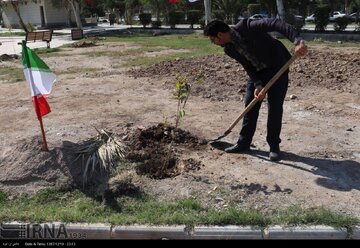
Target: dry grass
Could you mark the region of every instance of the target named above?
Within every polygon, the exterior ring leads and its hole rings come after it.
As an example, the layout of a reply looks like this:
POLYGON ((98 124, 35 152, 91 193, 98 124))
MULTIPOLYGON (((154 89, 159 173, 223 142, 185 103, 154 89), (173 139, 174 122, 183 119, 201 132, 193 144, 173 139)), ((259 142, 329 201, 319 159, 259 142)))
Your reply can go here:
POLYGON ((91 140, 80 145, 80 148, 76 152, 78 155, 76 159, 77 160, 81 157, 83 167, 85 168, 83 174, 84 183, 87 182, 88 176, 92 174, 97 169, 108 171, 118 165, 118 162, 124 162, 126 154, 126 147, 123 143, 120 138, 113 134, 105 130, 99 130, 95 128, 98 133, 97 137, 92 139, 91 140))

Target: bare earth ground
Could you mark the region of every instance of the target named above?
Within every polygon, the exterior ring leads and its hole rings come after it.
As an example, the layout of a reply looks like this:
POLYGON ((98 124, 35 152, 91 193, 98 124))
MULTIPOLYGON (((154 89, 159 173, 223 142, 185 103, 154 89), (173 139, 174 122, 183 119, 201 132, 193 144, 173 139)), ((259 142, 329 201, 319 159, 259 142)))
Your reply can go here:
MULTIPOLYGON (((42 188, 55 185, 80 187, 83 169, 79 163, 74 161, 74 151, 79 145, 95 136, 96 132, 94 128, 110 130, 120 136, 129 148, 128 159, 133 166, 110 179, 111 175, 100 176, 96 194, 103 194, 110 198, 131 190, 144 192, 160 199, 170 201, 177 198, 194 197, 209 206, 224 208, 230 204, 267 211, 286 207, 295 204, 307 208, 324 208, 360 217, 360 89, 360 49, 346 48, 310 47, 309 55, 292 64, 290 76, 291 80, 285 105, 281 148, 284 154, 284 159, 276 164, 268 160, 268 147, 265 139, 267 110, 265 101, 262 107, 251 153, 247 154, 225 154, 222 149, 237 139, 240 124, 221 142, 212 147, 203 140, 220 136, 237 117, 244 108, 242 101, 246 77, 242 67, 224 55, 201 58, 183 59, 161 63, 146 69, 124 69, 119 67, 128 57, 98 57, 94 59, 81 54, 87 51, 116 51, 134 48, 133 44, 107 43, 92 47, 68 48, 58 56, 44 58, 45 62, 56 72, 59 78, 48 101, 53 111, 43 119, 51 153, 41 152, 40 129, 31 103, 29 90, 25 82, 11 84, 1 81, 0 104, 0 189, 15 192, 34 192, 42 188), (202 75, 204 83, 194 85, 186 108, 187 112, 178 129, 174 128, 177 101, 172 98, 176 73, 182 73, 191 79, 202 75)), ((21 67, 20 60, 10 59, 0 62, 0 66, 15 65, 21 67)), ((148 52, 145 56, 156 56, 177 51, 148 52)))

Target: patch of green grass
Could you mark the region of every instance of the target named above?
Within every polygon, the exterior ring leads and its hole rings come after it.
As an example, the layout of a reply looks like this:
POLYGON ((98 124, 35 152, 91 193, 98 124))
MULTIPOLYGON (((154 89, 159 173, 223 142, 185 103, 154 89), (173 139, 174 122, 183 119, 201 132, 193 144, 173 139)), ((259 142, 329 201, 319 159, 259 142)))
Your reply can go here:
MULTIPOLYGON (((23 70, 22 68, 13 67, 0 65, 0 81, 2 81, 6 83, 14 83, 22 81, 24 81, 24 77, 23 70)), ((19 63, 21 63, 20 60, 19 63)))
POLYGON ((0 220, 13 220, 15 219, 23 221, 36 221, 40 222, 45 221, 58 220, 66 222, 74 221, 78 221, 82 222, 87 221, 94 221, 99 220, 98 215, 104 211, 97 211, 103 207, 100 204, 91 198, 87 197, 79 191, 69 192, 65 192, 55 189, 47 189, 39 192, 34 196, 25 195, 13 201, 7 202, 3 205, 0 206, 0 220))
POLYGON ((55 189, 47 189, 39 192, 33 197, 26 195, 14 200, 8 200, 5 194, 0 192, 0 221, 6 221, 13 220, 37 222, 53 221, 70 222, 88 222, 92 223, 107 222, 115 225, 142 224, 161 225, 165 224, 169 225, 182 224, 190 226, 199 225, 248 225, 262 227, 275 224, 286 225, 319 225, 323 224, 338 227, 342 227, 351 228, 360 223, 358 219, 344 215, 333 213, 326 209, 308 210, 297 207, 292 207, 271 213, 263 213, 259 211, 250 209, 243 209, 233 206, 228 208, 218 209, 203 206, 200 202, 191 198, 180 199, 176 201, 169 202, 159 201, 145 195, 136 198, 127 196, 123 196, 118 198, 115 206, 104 206, 99 199, 92 198, 78 190, 68 192, 55 189))
POLYGON ((65 53, 59 52, 55 52, 53 53, 45 53, 41 54, 41 58, 48 58, 55 57, 60 59, 60 57, 67 57, 70 55, 65 53))
POLYGON ((129 56, 131 55, 134 56, 142 53, 141 52, 139 49, 127 49, 129 50, 119 51, 93 51, 80 53, 80 55, 85 55, 91 57, 97 57, 104 56, 118 58, 116 57, 129 56))
POLYGON ((178 206, 183 209, 192 210, 200 211, 204 210, 204 209, 199 202, 193 199, 189 198, 184 198, 186 199, 182 199, 178 200, 178 206))
POLYGON ((206 225, 249 225, 263 227, 271 224, 272 222, 271 216, 264 215, 258 211, 254 210, 245 210, 233 207, 229 207, 231 208, 226 208, 222 210, 217 210, 213 209, 209 210, 208 215, 201 217, 201 222, 206 225))
POLYGON ((202 56, 212 54, 221 54, 224 50, 220 47, 216 46, 210 42, 209 38, 203 36, 199 34, 185 34, 181 35, 177 34, 172 35, 150 36, 143 35, 139 35, 119 37, 109 37, 104 41, 109 42, 113 42, 117 41, 122 42, 133 42, 140 45, 144 47, 161 47, 175 49, 187 49, 195 56, 202 56))
MULTIPOLYGON (((341 42, 341 43, 329 41, 324 41, 320 39, 316 40, 310 41, 305 41, 306 44, 311 46, 314 45, 325 45, 331 47, 351 47, 360 48, 360 43, 358 42, 341 42)), ((278 39, 288 48, 286 49, 291 50, 294 46, 294 44, 290 41, 286 39, 278 39)))
POLYGON ((62 195, 63 195, 61 191, 60 191, 55 188, 48 188, 50 189, 45 189, 38 192, 32 199, 35 203, 41 204, 45 204, 58 201, 61 199, 62 195))
POLYGON ((0 191, 0 204, 2 204, 6 202, 7 198, 7 194, 4 192, 0 191))
POLYGON ((125 56, 137 56, 142 54, 145 52, 150 52, 159 51, 163 50, 161 48, 151 47, 143 47, 141 48, 127 49, 121 50, 123 49, 119 48, 119 51, 92 51, 88 52, 80 53, 80 55, 85 55, 91 57, 96 57, 105 56, 110 57, 117 58, 125 56))
POLYGON ((118 161, 117 163, 118 165, 115 169, 111 170, 110 173, 111 177, 113 177, 120 174, 125 171, 127 171, 135 167, 134 166, 134 165, 130 163, 126 162, 122 162, 118 161))
POLYGON ((7 37, 10 36, 24 36, 24 38, 26 33, 24 32, 13 32, 9 31, 7 32, 0 33, 0 37, 3 36, 7 37))
POLYGON ((75 66, 70 68, 69 68, 65 70, 54 70, 54 72, 56 75, 65 74, 74 74, 83 73, 92 72, 101 71, 102 69, 103 68, 89 67, 79 67, 75 66))
POLYGON ((61 48, 37 48, 33 49, 34 52, 39 55, 41 54, 44 55, 44 54, 57 53, 61 51, 61 48))
POLYGON ((314 40, 307 43, 314 45, 325 45, 331 47, 351 47, 360 48, 360 43, 358 42, 347 42, 349 41, 341 42, 334 42, 318 40, 314 40))
POLYGON ((276 219, 275 223, 290 225, 306 225, 310 224, 315 225, 322 225, 320 224, 327 225, 337 227, 347 227, 354 226, 359 223, 359 220, 353 217, 334 213, 324 208, 305 210, 297 206, 292 206, 288 208, 275 213, 276 219))
POLYGON ((149 57, 141 56, 134 58, 132 58, 127 61, 122 65, 123 67, 142 66, 148 66, 159 63, 165 61, 175 60, 177 58, 188 58, 193 56, 193 54, 191 53, 175 53, 177 54, 161 55, 163 56, 149 57))

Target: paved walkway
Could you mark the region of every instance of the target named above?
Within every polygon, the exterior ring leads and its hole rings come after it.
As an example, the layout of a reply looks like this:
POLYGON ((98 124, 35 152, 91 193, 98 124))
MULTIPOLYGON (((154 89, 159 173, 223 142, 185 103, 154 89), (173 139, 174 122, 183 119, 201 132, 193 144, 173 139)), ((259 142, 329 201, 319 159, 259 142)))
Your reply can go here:
MULTIPOLYGON (((25 39, 25 36, 0 36, 0 55, 5 54, 21 54, 21 47, 18 43, 25 39)), ((54 31, 50 45, 51 48, 55 48, 66 44, 75 42, 71 38, 71 29, 62 29, 60 30, 54 30, 54 31)), ((123 29, 128 28, 124 25, 110 26, 104 26, 100 25, 95 27, 84 27, 84 33, 98 31, 102 31, 114 29, 123 29)), ((32 49, 37 48, 47 48, 47 42, 36 41, 38 42, 27 42, 27 46, 32 49)), ((5 33, 9 32, 9 29, 0 28, 0 33, 5 33)), ((22 32, 24 31, 19 29, 15 29, 11 32, 22 32)))
MULTIPOLYGON (((13 36, 11 37, 2 37, 1 36, 0 41, 3 45, 0 45, 0 55, 5 54, 20 54, 21 52, 21 44, 17 44, 20 43, 23 39, 24 41, 24 37, 18 36, 13 36)), ((71 40, 71 36, 69 35, 62 35, 60 36, 53 36, 52 40, 50 43, 51 48, 55 48, 65 44, 75 42, 71 40)), ((46 48, 48 43, 44 42, 38 41, 36 42, 31 42, 27 43, 27 46, 32 49, 37 48, 46 48)))
MULTIPOLYGON (((21 45, 18 45, 18 43, 25 39, 25 36, 10 36, 8 37, 4 36, 0 36, 0 55, 5 54, 21 54, 21 45)), ((71 29, 69 28, 59 30, 55 30, 52 37, 52 41, 50 43, 51 48, 55 48, 65 44, 76 42, 71 40, 71 29)), ((110 26, 109 24, 98 24, 98 26, 87 27, 83 27, 84 33, 85 35, 91 33, 98 32, 102 32, 114 30, 125 30, 132 27, 141 27, 143 26, 135 25, 130 26, 128 25, 118 25, 118 24, 110 26)), ((27 46, 32 49, 37 48, 46 48, 46 42, 36 41, 38 42, 31 42, 27 43, 27 46)), ((7 33, 10 31, 5 28, 0 28, 0 33, 7 33)), ((20 32, 25 32, 21 29, 12 29, 11 32, 15 33, 20 32)), ((178 28, 189 28, 189 25, 177 25, 178 28)), ((168 26, 163 26, 164 29, 168 26)))
MULTIPOLYGON (((22 36, 10 36, 8 37, 0 36, 0 55, 5 54, 21 54, 21 45, 17 45, 26 37, 22 36)), ((59 30, 55 30, 50 44, 51 48, 55 48, 65 44, 72 43, 71 36, 71 29, 69 28, 59 30)), ((107 23, 103 24, 98 24, 98 26, 90 27, 83 27, 84 34, 95 32, 100 32, 114 30, 124 30, 131 27, 141 27, 143 26, 135 25, 130 26, 128 25, 118 25, 118 24, 111 26, 107 23)), ((37 48, 46 48, 46 42, 36 41, 38 42, 31 42, 27 43, 28 47, 32 49, 37 48)), ((313 30, 315 25, 310 24, 304 27, 305 30, 313 30)), ((176 28, 189 28, 189 25, 177 25, 176 28)), ((5 33, 10 31, 5 28, 0 28, 0 33, 5 33)), ((350 24, 346 30, 354 30, 355 26, 350 24)), ((23 30, 19 29, 13 29, 12 32, 23 32, 23 30)), ((332 25, 328 25, 331 26, 328 30, 331 30, 332 25)), ((161 27, 165 28, 168 26, 163 26, 161 27)))
MULTIPOLYGON (((0 36, 0 55, 5 54, 16 54, 21 55, 21 47, 18 43, 25 39, 25 36, 0 36)), ((66 44, 76 42, 71 39, 71 29, 69 28, 58 30, 54 30, 54 31, 50 45, 51 48, 55 48, 66 44)), ((130 27, 125 25, 117 25, 111 26, 108 24, 101 24, 94 27, 84 27, 83 29, 85 34, 93 32, 99 32, 111 30, 124 30, 130 27)), ((38 42, 31 42, 27 43, 27 46, 32 49, 37 48, 46 48, 47 42, 36 41, 38 42)), ((0 28, 0 33, 7 33, 10 31, 5 28, 0 28)), ((20 29, 13 29, 11 32, 15 33, 18 32, 25 32, 20 29)), ((141 27, 139 26, 132 26, 135 27, 141 27)))

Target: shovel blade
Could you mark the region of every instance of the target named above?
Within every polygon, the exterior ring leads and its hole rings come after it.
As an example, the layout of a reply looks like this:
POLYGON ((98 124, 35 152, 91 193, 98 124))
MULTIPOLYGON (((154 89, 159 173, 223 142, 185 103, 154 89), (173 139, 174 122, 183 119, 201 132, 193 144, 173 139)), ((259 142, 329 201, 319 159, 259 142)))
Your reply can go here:
POLYGON ((225 134, 222 135, 216 138, 208 140, 209 143, 217 142, 218 141, 225 137, 225 134))
POLYGON ((229 130, 225 131, 225 133, 218 137, 214 139, 208 141, 209 143, 214 142, 216 142, 227 136, 231 131, 231 129, 227 129, 229 130))

